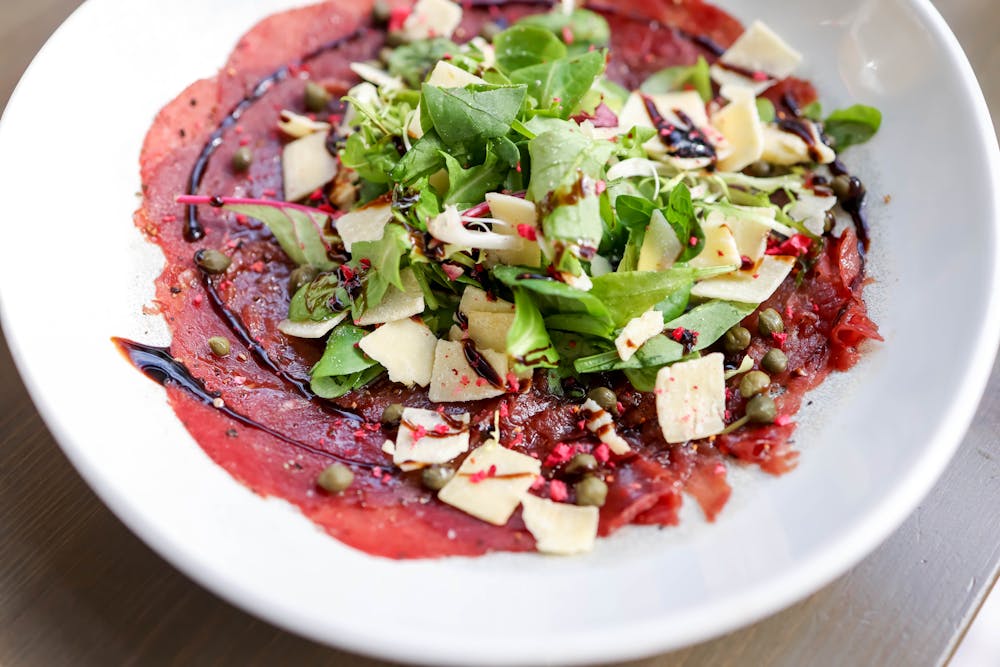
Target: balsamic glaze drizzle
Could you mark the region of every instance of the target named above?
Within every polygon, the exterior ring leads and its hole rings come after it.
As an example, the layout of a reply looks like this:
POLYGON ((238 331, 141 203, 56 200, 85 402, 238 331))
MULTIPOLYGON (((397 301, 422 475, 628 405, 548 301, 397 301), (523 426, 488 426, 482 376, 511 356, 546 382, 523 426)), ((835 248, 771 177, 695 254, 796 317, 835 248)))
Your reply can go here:
POLYGON ((488 383, 497 388, 505 388, 504 381, 496 370, 489 362, 479 351, 471 339, 467 339, 463 341, 463 350, 465 359, 474 372, 488 383))
POLYGON ((385 467, 385 463, 378 463, 356 460, 323 450, 294 439, 222 404, 217 404, 218 397, 208 391, 201 380, 193 376, 184 364, 172 357, 169 348, 151 346, 116 337, 111 339, 128 360, 146 376, 161 385, 173 385, 183 390, 203 404, 212 407, 240 424, 260 431, 308 453, 334 461, 367 469, 378 467, 385 467))

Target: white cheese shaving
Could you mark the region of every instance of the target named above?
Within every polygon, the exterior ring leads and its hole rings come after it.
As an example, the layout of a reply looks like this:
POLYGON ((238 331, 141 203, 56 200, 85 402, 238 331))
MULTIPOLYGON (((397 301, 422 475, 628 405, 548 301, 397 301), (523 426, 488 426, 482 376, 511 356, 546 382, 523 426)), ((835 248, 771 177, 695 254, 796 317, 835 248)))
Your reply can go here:
POLYGON ((719 267, 728 267, 734 270, 739 269, 742 263, 740 252, 733 233, 727 225, 710 226, 702 229, 705 236, 705 244, 701 252, 688 263, 691 267, 699 269, 719 267))
POLYGON ((680 443, 717 434, 724 430, 725 392, 723 357, 722 353, 713 353, 704 357, 674 364, 663 368, 658 372, 655 383, 656 404, 658 420, 667 443, 680 443))
POLYGON ((468 322, 468 335, 475 343, 478 349, 489 349, 506 353, 508 332, 514 321, 515 315, 511 313, 493 313, 478 311, 473 311, 466 315, 468 322))
POLYGON ((476 312, 507 313, 513 314, 515 310, 514 304, 508 301, 495 297, 491 297, 483 290, 477 287, 471 286, 467 286, 462 295, 459 305, 459 310, 467 315, 476 312))
POLYGON ((802 55, 787 44, 784 40, 765 24, 756 20, 748 28, 719 59, 721 63, 752 72, 759 72, 768 76, 762 80, 750 79, 742 74, 723 67, 719 64, 713 65, 711 69, 712 78, 721 86, 730 84, 750 86, 757 95, 770 87, 778 80, 786 78, 792 74, 802 61, 802 55))
POLYGON ((381 448, 383 452, 391 456, 395 455, 395 443, 390 440, 385 440, 381 448))
MULTIPOLYGON (((428 396, 431 401, 436 403, 469 401, 495 397, 506 393, 505 387, 495 387, 479 376, 466 360, 464 343, 440 340, 436 346, 434 363, 428 396)), ((505 354, 486 349, 478 352, 493 368, 505 384, 508 371, 508 360, 505 354)))
POLYGON ((328 333, 334 329, 340 322, 346 318, 347 312, 336 315, 336 316, 330 319, 319 322, 298 322, 285 319, 280 322, 278 326, 279 331, 286 335, 300 338, 313 339, 323 338, 328 333))
POLYGON ((337 175, 338 162, 326 148, 326 133, 312 133, 289 143, 283 148, 282 157, 283 183, 284 194, 286 201, 297 201, 309 195, 317 189, 326 185, 337 175))
POLYGON ((605 257, 598 254, 592 258, 590 267, 592 276, 596 278, 614 272, 614 268, 609 260, 605 257))
POLYGON ((313 120, 309 117, 298 114, 288 110, 282 110, 279 116, 278 127, 283 133, 292 138, 299 139, 315 133, 328 131, 332 128, 329 123, 313 120))
POLYGON ((401 271, 400 275, 404 290, 400 291, 396 286, 390 285, 381 302, 372 307, 368 308, 356 323, 360 326, 386 323, 411 317, 422 313, 424 309, 424 300, 423 293, 410 267, 401 271))
POLYGON ((395 90, 403 87, 401 79, 390 75, 387 71, 362 62, 355 62, 350 64, 350 69, 363 79, 368 82, 384 90, 395 90))
POLYGON ((617 455, 623 455, 631 451, 629 444, 622 437, 618 435, 613 422, 612 415, 606 410, 601 407, 592 399, 588 399, 582 406, 586 428, 597 435, 599 440, 608 446, 611 451, 617 455))
POLYGON ((574 555, 588 552, 592 550, 596 540, 599 520, 599 511, 597 507, 587 506, 577 506, 564 503, 558 503, 528 494, 522 500, 522 517, 526 527, 535 539, 538 552, 556 555, 574 555))
POLYGON ((539 460, 503 447, 493 439, 482 446, 472 451, 463 462, 456 474, 438 494, 439 500, 486 522, 500 526, 505 525, 524 497, 540 472, 541 466, 539 460))
POLYGON ((487 265, 498 264, 517 266, 538 266, 541 262, 541 251, 537 242, 521 238, 517 226, 526 225, 537 231, 538 225, 538 214, 535 204, 523 198, 497 193, 486 193, 486 201, 493 217, 507 223, 507 226, 495 226, 493 231, 498 234, 518 238, 520 247, 510 250, 499 250, 487 251, 485 261, 487 265))
MULTIPOLYGON (((372 84, 366 81, 364 81, 351 88, 348 92, 348 96, 355 99, 360 103, 367 104, 375 104, 379 99, 378 89, 372 84)), ((353 104, 348 104, 342 124, 340 126, 341 131, 349 130, 355 123, 358 113, 353 104)))
POLYGON ((486 84, 485 80, 450 63, 445 61, 439 61, 432 71, 427 81, 428 84, 442 88, 460 88, 468 85, 481 84, 486 84))
POLYGON ((396 465, 411 464, 429 465, 447 463, 468 450, 470 437, 469 432, 470 414, 464 413, 444 416, 438 411, 407 407, 403 411, 392 460, 396 465))
POLYGON ((726 150, 719 155, 718 168, 723 171, 736 172, 761 159, 764 149, 764 141, 759 114, 753 92, 749 88, 735 87, 728 87, 726 91, 730 96, 730 103, 712 116, 712 124, 726 139, 726 150))
POLYGON ((659 311, 651 309, 644 314, 629 321, 623 328, 621 332, 615 339, 615 345, 620 358, 624 361, 628 361, 643 344, 663 331, 664 327, 663 314, 659 311))
MULTIPOLYGON (((667 122, 683 126, 687 125, 674 111, 679 110, 689 117, 696 127, 711 137, 717 133, 710 128, 704 102, 696 91, 684 91, 649 95, 656 108, 667 122)), ((655 128, 647 110, 643 97, 637 92, 632 92, 619 115, 617 133, 624 133, 637 126, 642 127, 655 128)), ((659 137, 654 136, 642 146, 652 156, 665 156, 668 150, 659 137)), ((678 168, 691 169, 703 167, 711 163, 711 158, 703 159, 671 160, 678 168)))
POLYGON ((461 8, 458 4, 445 0, 418 0, 409 16, 405 20, 402 27, 402 35, 404 40, 410 42, 438 37, 450 38, 461 22, 463 13, 461 8))
POLYGON ((389 322, 363 337, 359 343, 359 348, 387 369, 389 380, 409 386, 418 385, 424 387, 430 383, 437 340, 435 334, 423 323, 410 318, 389 322))
POLYGON ((778 126, 772 123, 765 124, 762 128, 764 145, 761 159, 774 164, 789 166, 804 163, 813 162, 815 156, 820 164, 830 164, 836 159, 836 153, 819 139, 818 132, 814 123, 804 119, 800 122, 804 122, 814 138, 813 145, 818 155, 813 156, 810 151, 810 145, 800 137, 795 134, 781 130, 778 126))
MULTIPOLYGON (((484 231, 466 228, 463 224, 463 219, 456 206, 447 205, 442 213, 430 219, 427 225, 428 232, 438 240, 462 249, 514 250, 520 248, 522 239, 516 236, 503 235, 490 231, 484 231)), ((489 222, 481 219, 476 222, 489 222)))
MULTIPOLYGON (((732 233, 740 257, 747 257, 756 266, 765 255, 768 237, 772 228, 759 220, 756 216, 740 215, 741 210, 734 207, 730 209, 710 211, 703 225, 703 230, 723 225, 727 226, 732 233)), ((772 218, 774 214, 773 209, 767 209, 772 218)))
POLYGON ((725 372, 724 379, 728 380, 739 375, 746 373, 753 369, 754 361, 749 355, 744 355, 743 359, 739 367, 725 372))
POLYGON ((822 234, 825 228, 826 214, 837 202, 837 198, 833 196, 821 196, 805 191, 796 194, 796 200, 788 208, 786 212, 792 219, 800 223, 808 230, 818 236, 822 234))
POLYGON ((769 298, 777 289, 789 274, 796 261, 794 257, 766 255, 756 268, 743 271, 738 271, 696 283, 691 292, 692 296, 708 299, 718 299, 748 303, 761 303, 769 298))
POLYGON ((637 265, 638 271, 660 271, 670 269, 684 248, 674 231, 658 208, 652 215, 643 240, 637 265))
POLYGON ((383 237, 385 226, 392 220, 393 216, 390 204, 376 201, 347 213, 335 220, 336 229, 344 244, 346 250, 350 253, 354 243, 364 241, 377 241, 383 237))

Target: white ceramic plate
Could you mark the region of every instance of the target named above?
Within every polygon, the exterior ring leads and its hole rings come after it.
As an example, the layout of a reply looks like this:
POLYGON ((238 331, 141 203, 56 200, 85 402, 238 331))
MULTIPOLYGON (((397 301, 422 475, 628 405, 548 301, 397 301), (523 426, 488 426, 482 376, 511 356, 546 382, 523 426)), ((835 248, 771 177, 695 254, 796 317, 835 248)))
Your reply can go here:
POLYGON ((4 325, 14 356, 41 413, 70 458, 106 503, 141 537, 183 571, 221 596, 285 628, 341 647, 396 660, 462 664, 573 663, 623 659, 678 647, 759 619, 819 588, 867 554, 912 510, 940 473, 967 427, 987 378, 997 341, 998 163, 994 133, 971 69, 946 25, 926 0, 725 1, 744 21, 761 16, 808 55, 802 73, 816 82, 829 109, 862 100, 885 111, 885 127, 874 142, 848 155, 873 192, 872 312, 886 338, 850 374, 834 377, 803 413, 797 444, 803 452, 799 469, 781 478, 734 474, 735 497, 714 526, 699 522, 693 511, 679 530, 627 529, 585 557, 564 560, 525 555, 399 563, 367 557, 325 536, 287 504, 254 496, 208 460, 168 409, 162 390, 128 365, 108 341, 111 335, 165 342, 163 324, 141 315, 160 259, 133 228, 139 144, 156 111, 189 83, 221 66, 237 37, 264 15, 296 3, 292 0, 89 0, 42 50, 9 105, 0 128, 0 188, 5 206, 0 274, 4 325))

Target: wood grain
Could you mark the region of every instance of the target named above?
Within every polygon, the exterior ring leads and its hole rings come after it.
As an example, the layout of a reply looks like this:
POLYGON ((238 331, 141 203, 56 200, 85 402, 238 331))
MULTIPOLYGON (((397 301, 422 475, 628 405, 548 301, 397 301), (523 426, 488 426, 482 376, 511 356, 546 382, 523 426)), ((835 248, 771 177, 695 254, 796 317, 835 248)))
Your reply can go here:
MULTIPOLYGON (((70 466, 40 420, 14 370, 4 342, 0 343, 0 665, 235 665, 306 664, 369 667, 386 664, 326 648, 277 629, 233 608, 189 581, 142 544, 102 505, 70 466)), ((1000 369, 996 369, 970 434, 940 483, 907 523, 874 554, 834 584, 772 618, 718 640, 656 658, 630 663, 631 667, 711 665, 934 665, 946 660, 997 575, 1000 558, 1000 484, 1000 452, 995 435, 1000 431, 1000 369)), ((4 104, 16 80, 49 33, 79 3, 75 0, 3 0, 0 4, 0 105, 4 104)), ((991 0, 941 0, 939 4, 962 37, 993 101, 1000 101, 1000 51, 993 36, 998 14, 991 0)))

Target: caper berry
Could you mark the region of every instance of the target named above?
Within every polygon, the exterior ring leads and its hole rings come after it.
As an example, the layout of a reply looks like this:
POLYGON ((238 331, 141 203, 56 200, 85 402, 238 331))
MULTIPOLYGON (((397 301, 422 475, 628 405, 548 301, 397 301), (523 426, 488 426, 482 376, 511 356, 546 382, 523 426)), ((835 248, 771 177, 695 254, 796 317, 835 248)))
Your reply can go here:
POLYGON ((307 284, 311 282, 318 276, 319 272, 316 268, 310 265, 304 265, 293 269, 289 278, 289 292, 292 296, 300 289, 307 284))
POLYGON ((253 162, 253 153, 249 147, 243 146, 234 152, 231 162, 232 167, 235 172, 240 173, 248 171, 253 162))
POLYGON ((749 401, 746 406, 746 414, 751 422, 760 423, 773 423, 777 414, 777 409, 774 400, 769 396, 765 394, 758 394, 749 401))
POLYGON ((443 465, 433 465, 423 469, 421 479, 423 486, 431 490, 437 491, 443 488, 454 476, 454 471, 451 467, 443 465))
POLYGON ((480 36, 491 42, 505 29, 497 23, 492 21, 484 23, 480 29, 480 36))
POLYGON ((767 374, 760 371, 751 371, 744 375, 740 382, 739 387, 740 394, 746 398, 752 397, 764 391, 770 386, 771 382, 770 378, 767 374))
POLYGON ((220 274, 225 272, 229 267, 231 263, 231 259, 224 254, 216 250, 208 248, 204 248, 197 251, 194 256, 195 263, 208 274, 220 274))
POLYGON ((592 389, 588 392, 587 397, 592 400, 603 409, 613 414, 617 414, 618 410, 617 408, 618 400, 617 396, 614 391, 606 387, 597 387, 592 389))
POLYGON ((763 336, 769 336, 775 333, 780 333, 784 331, 784 323, 780 314, 774 308, 769 308, 760 312, 758 316, 758 331, 763 336))
POLYGON ((773 374, 785 372, 788 366, 788 360, 786 354, 781 350, 776 348, 772 348, 765 354, 760 363, 761 367, 768 372, 773 374))
POLYGON ((323 470, 318 477, 317 482, 318 486, 330 493, 339 493, 350 487, 354 479, 354 474, 349 467, 341 463, 335 463, 323 470))
POLYGON ((379 23, 384 23, 388 22, 391 16, 392 8, 390 4, 387 0, 375 0, 372 11, 373 19, 379 23))
POLYGON ((832 180, 831 187, 838 200, 842 201, 850 197, 852 188, 852 184, 850 176, 842 174, 837 176, 832 180))
POLYGON ((332 98, 330 92, 323 86, 312 81, 308 81, 305 86, 304 103, 307 110, 316 113, 320 113, 326 109, 332 98))
POLYGON ((220 336, 216 336, 208 339, 208 345, 214 355, 218 357, 225 357, 229 355, 231 351, 231 346, 230 342, 227 338, 220 336))
POLYGON ((759 160, 749 165, 745 170, 747 174, 754 177, 763 178, 771 176, 772 172, 772 167, 770 163, 763 160, 759 160))
POLYGON ((723 339, 723 347, 726 352, 730 354, 736 354, 745 350, 750 345, 752 336, 749 330, 741 326, 735 326, 726 332, 723 339))
POLYGON ((588 475, 574 485, 574 489, 576 498, 576 504, 582 506, 591 506, 600 507, 605 504, 608 491, 607 485, 600 477, 593 475, 588 475))
POLYGON ((565 468, 566 473, 571 474, 575 474, 588 472, 592 472, 598 469, 598 463, 596 459, 592 454, 580 453, 572 457, 567 464, 565 468))
POLYGON ((381 423, 385 425, 393 425, 399 423, 401 420, 404 407, 401 403, 394 403, 384 407, 381 417, 381 423))

